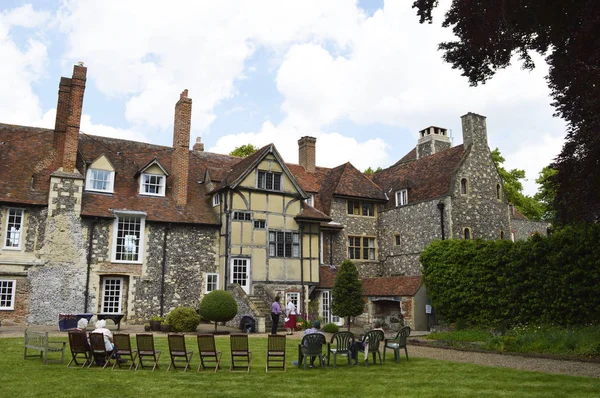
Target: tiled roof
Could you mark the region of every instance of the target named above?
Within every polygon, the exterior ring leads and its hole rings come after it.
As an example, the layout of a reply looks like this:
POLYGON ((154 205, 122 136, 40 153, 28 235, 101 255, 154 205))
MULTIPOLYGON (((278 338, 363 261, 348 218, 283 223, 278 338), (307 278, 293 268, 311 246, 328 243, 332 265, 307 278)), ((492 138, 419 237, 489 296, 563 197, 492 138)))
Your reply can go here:
MULTIPOLYGON (((368 296, 414 296, 422 284, 422 276, 396 276, 392 277, 362 278, 363 295, 368 296)), ((330 289, 334 286, 336 275, 336 269, 327 265, 319 267, 320 278, 318 287, 321 289, 330 289)))
POLYGON ((222 178, 221 182, 214 190, 219 190, 228 186, 234 183, 256 162, 263 157, 273 148, 273 144, 268 144, 255 152, 255 153, 244 158, 239 159, 236 163, 232 165, 230 169, 222 178))
POLYGON ((450 185, 457 169, 461 162, 465 153, 463 145, 460 145, 417 160, 410 161, 396 165, 374 174, 373 181, 386 192, 390 192, 390 201, 394 200, 393 192, 402 189, 408 189, 408 199, 409 203, 432 199, 446 194, 451 189, 450 185))
POLYGON ((328 216, 322 212, 307 204, 303 202, 302 204, 302 208, 299 214, 294 217, 298 220, 306 219, 304 220, 324 221, 326 222, 331 221, 331 217, 328 216))
POLYGON ((403 157, 397 162, 393 165, 390 167, 392 167, 411 161, 416 160, 416 147, 410 151, 403 157))
POLYGON ((524 215, 513 205, 511 205, 512 215, 511 213, 511 218, 517 220, 528 220, 528 218, 524 215))
POLYGON ((393 277, 363 278, 363 294, 366 296, 414 296, 422 284, 422 280, 421 276, 397 276, 393 277))

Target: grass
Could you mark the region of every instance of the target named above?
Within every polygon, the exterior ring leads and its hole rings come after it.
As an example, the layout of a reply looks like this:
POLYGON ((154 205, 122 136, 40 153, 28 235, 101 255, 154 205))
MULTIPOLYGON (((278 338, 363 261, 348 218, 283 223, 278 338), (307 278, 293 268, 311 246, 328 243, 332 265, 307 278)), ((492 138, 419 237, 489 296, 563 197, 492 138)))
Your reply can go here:
POLYGON ((546 354, 564 356, 577 356, 587 358, 600 358, 600 326, 584 326, 569 328, 564 328, 552 326, 520 326, 508 330, 504 336, 495 336, 490 331, 477 329, 458 330, 447 332, 439 332, 431 333, 427 338, 433 340, 442 340, 453 346, 468 346, 468 342, 481 343, 477 346, 490 351, 546 354))
MULTIPOLYGON (((115 371, 93 367, 89 369, 69 368, 60 364, 43 365, 37 358, 23 360, 23 338, 0 338, 0 395, 7 397, 77 397, 90 395, 108 397, 222 396, 227 397, 333 397, 337 396, 360 397, 400 396, 407 397, 445 397, 450 396, 473 397, 546 397, 550 396, 595 397, 600 396, 600 379, 545 374, 412 357, 397 364, 389 359, 384 365, 357 366, 350 368, 346 364, 322 369, 299 369, 289 364, 296 357, 298 340, 288 340, 287 347, 289 368, 286 374, 276 370, 265 374, 265 358, 266 338, 250 337, 250 347, 253 352, 251 373, 228 373, 229 360, 228 337, 217 337, 217 347, 223 350, 222 370, 216 373, 209 371, 195 372, 199 360, 196 349, 192 362, 194 371, 165 372, 169 361, 166 337, 157 337, 156 346, 163 351, 159 370, 115 371)), ((196 348, 194 339, 187 337, 188 349, 196 348)))

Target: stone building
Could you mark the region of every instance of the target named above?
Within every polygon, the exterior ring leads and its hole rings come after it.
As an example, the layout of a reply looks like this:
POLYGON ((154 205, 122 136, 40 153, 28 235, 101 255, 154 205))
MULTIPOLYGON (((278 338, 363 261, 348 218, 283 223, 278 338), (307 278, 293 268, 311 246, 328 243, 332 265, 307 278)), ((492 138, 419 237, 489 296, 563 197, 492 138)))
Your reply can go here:
POLYGON ((129 323, 142 323, 154 315, 164 315, 180 305, 196 307, 204 294, 216 289, 231 289, 241 307, 233 326, 244 316, 255 317, 261 331, 268 326, 268 304, 276 294, 291 298, 304 314, 310 302, 319 302, 319 314, 325 321, 342 323, 331 311, 331 297, 336 265, 348 257, 356 263, 365 288, 365 313, 359 319, 367 323, 378 317, 392 323, 400 321, 420 330, 426 327, 426 293, 420 277, 419 253, 434 239, 507 239, 531 233, 536 228, 525 220, 516 222, 505 198, 502 182, 491 159, 484 117, 470 113, 462 117, 464 144, 453 148, 444 128, 432 127, 422 130, 416 147, 393 166, 367 177, 349 163, 330 169, 316 166, 316 138, 303 136, 299 141, 299 164, 286 163, 272 143, 246 158, 205 152, 199 138, 190 151, 191 99, 185 89, 175 106, 173 145, 168 147, 85 134, 79 131, 86 80, 86 67, 76 64, 72 77, 60 79, 55 129, 0 124, 0 319, 16 323, 55 324, 59 313, 122 314, 129 323))

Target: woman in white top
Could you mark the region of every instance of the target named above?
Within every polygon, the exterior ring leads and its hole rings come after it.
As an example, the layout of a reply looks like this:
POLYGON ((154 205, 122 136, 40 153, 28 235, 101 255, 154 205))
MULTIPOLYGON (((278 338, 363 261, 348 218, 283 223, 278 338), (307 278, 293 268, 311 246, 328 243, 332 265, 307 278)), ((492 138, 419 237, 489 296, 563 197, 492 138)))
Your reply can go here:
POLYGON ((107 328, 106 327, 106 321, 104 320, 98 320, 95 324, 96 329, 92 332, 95 333, 101 333, 104 335, 104 339, 105 347, 106 351, 109 352, 113 351, 114 346, 112 341, 113 337, 112 332, 107 328))
POLYGON ((286 308, 286 318, 285 325, 284 325, 287 330, 287 335, 292 335, 296 327, 296 308, 290 297, 288 297, 286 308))

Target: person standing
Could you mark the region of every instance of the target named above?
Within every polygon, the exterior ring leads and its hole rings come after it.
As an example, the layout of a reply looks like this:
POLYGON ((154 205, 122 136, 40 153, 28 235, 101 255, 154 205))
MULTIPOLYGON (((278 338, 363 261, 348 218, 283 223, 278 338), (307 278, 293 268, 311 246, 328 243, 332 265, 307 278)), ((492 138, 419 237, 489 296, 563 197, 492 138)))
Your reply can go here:
POLYGON ((277 334, 277 330, 279 321, 279 318, 282 312, 281 307, 279 303, 280 299, 280 295, 277 295, 274 300, 271 307, 271 315, 272 325, 271 334, 277 334))
POLYGON ((289 296, 287 300, 286 311, 286 318, 285 325, 284 325, 287 330, 287 334, 289 335, 293 335, 293 331, 295 330, 296 326, 296 308, 290 297, 289 296))

